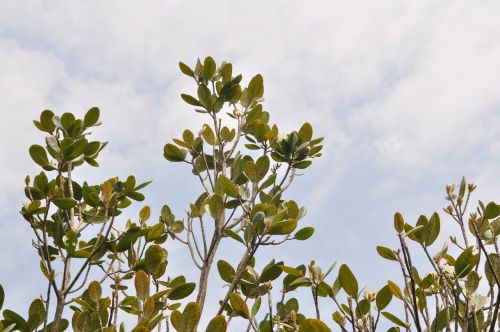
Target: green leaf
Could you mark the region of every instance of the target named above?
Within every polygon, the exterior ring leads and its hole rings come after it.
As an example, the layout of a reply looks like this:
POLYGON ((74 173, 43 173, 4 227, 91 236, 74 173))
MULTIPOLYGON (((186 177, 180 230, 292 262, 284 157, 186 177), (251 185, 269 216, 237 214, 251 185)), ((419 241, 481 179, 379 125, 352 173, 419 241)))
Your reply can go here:
MULTIPOLYGON (((146 250, 145 255, 145 261, 147 269, 150 274, 154 274, 154 272, 158 269, 160 265, 165 259, 165 254, 163 249, 158 245, 152 245, 146 250)), ((157 224, 160 225, 164 225, 162 224, 157 224)))
MULTIPOLYGON (((470 294, 474 293, 477 289, 479 285, 480 278, 479 274, 475 271, 474 270, 470 271, 465 282, 465 287, 468 293, 470 294)), ((490 285, 492 285, 491 282, 490 285)))
POLYGON ((181 98, 188 104, 193 106, 202 107, 203 105, 194 97, 190 95, 185 94, 181 94, 181 98))
POLYGON ((397 317, 389 312, 381 312, 382 315, 388 319, 388 320, 401 327, 406 327, 406 324, 401 320, 397 317))
POLYGON ((194 73, 192 69, 188 66, 182 62, 179 62, 179 67, 181 71, 181 72, 190 77, 194 77, 194 73))
POLYGON ((182 150, 172 144, 166 144, 164 147, 164 156, 168 161, 175 162, 181 162, 185 160, 185 157, 187 153, 185 150, 182 150))
POLYGON ((209 206, 210 214, 213 218, 217 220, 224 216, 225 209, 223 200, 222 199, 220 195, 214 194, 209 200, 209 206))
POLYGON ((440 230, 440 220, 439 216, 435 211, 431 217, 429 221, 425 226, 422 232, 422 239, 425 246, 429 246, 433 244, 437 238, 439 234, 440 230))
POLYGON ((466 187, 466 182, 465 177, 462 177, 462 178, 459 191, 459 197, 462 198, 463 198, 465 193, 466 187))
POLYGON ((267 230, 266 234, 273 235, 287 235, 294 231, 297 226, 297 220, 295 219, 288 219, 282 221, 276 222, 271 224, 267 230))
POLYGON ((500 214, 500 205, 495 204, 494 202, 491 202, 487 204, 484 214, 484 218, 487 219, 493 219, 499 216, 500 214))
POLYGON ((62 209, 70 209, 74 207, 75 207, 78 202, 75 199, 67 197, 60 197, 62 198, 57 198, 52 201, 56 206, 62 209))
POLYGON ((270 263, 269 263, 264 267, 260 276, 260 282, 262 283, 275 280, 276 279, 280 276, 283 271, 280 267, 283 262, 276 263, 274 259, 272 259, 270 263))
POLYGON ((236 314, 246 319, 250 318, 249 317, 249 311, 248 307, 246 303, 238 294, 234 292, 230 294, 230 302, 232 307, 236 314))
POLYGON ((204 107, 208 110, 210 108, 211 100, 210 102, 211 93, 208 87, 204 84, 199 84, 197 92, 199 100, 203 107, 204 107))
POLYGON ((179 332, 183 332, 182 321, 183 316, 181 312, 177 310, 175 310, 171 313, 170 318, 171 322, 173 327, 179 332))
POLYGON ((203 72, 203 76, 206 80, 210 80, 212 77, 216 70, 216 64, 213 58, 209 56, 210 57, 206 57, 204 61, 203 72))
POLYGON ((318 319, 304 319, 300 325, 299 332, 331 332, 331 330, 325 323, 318 319))
POLYGON ((256 99, 258 99, 262 97, 264 93, 263 79, 262 75, 258 74, 257 75, 253 77, 249 83, 247 90, 247 97, 250 103, 248 104, 250 104, 256 99))
POLYGON ((458 278, 465 277, 474 267, 478 263, 479 259, 479 254, 473 255, 473 246, 466 249, 459 255, 454 264, 455 272, 458 278))
POLYGON ((392 299, 392 293, 388 286, 386 285, 379 290, 376 296, 376 305, 378 310, 382 310, 385 309, 392 299))
POLYGON ((171 300, 179 300, 184 298, 188 296, 193 292, 196 287, 196 283, 185 283, 178 286, 173 289, 172 290, 167 297, 171 300))
POLYGON ((257 160, 255 164, 255 181, 253 182, 259 182, 264 178, 267 173, 269 169, 270 165, 269 157, 266 155, 264 155, 257 159, 257 160))
POLYGON ((238 197, 238 192, 237 188, 233 182, 228 178, 225 175, 221 174, 217 179, 216 186, 216 190, 217 192, 217 187, 221 189, 223 193, 231 197, 236 198, 238 197))
POLYGON ((441 310, 440 310, 432 323, 431 327, 431 331, 440 331, 447 327, 450 323, 452 320, 454 316, 454 310, 450 310, 450 308, 445 308, 441 310))
POLYGON ((233 267, 227 262, 223 260, 219 260, 217 263, 217 266, 219 274, 222 280, 228 283, 232 283, 233 280, 235 276, 235 271, 233 267))
POLYGON ((405 223, 402 215, 400 212, 396 212, 394 216, 394 227, 396 231, 396 232, 401 233, 403 232, 405 223))
POLYGON ((29 153, 34 162, 43 167, 44 166, 48 165, 49 163, 48 157, 46 151, 42 146, 38 145, 32 145, 29 149, 29 153))
POLYGON ((302 277, 304 275, 302 271, 298 269, 293 268, 288 266, 281 265, 279 266, 282 271, 290 275, 298 277, 302 277))
POLYGON ((225 230, 224 228, 224 233, 228 236, 239 242, 243 244, 245 244, 244 240, 235 232, 227 228, 225 230))
POLYGON ((148 276, 144 271, 140 270, 136 272, 135 279, 135 286, 137 298, 141 300, 145 300, 149 295, 150 283, 148 276))
POLYGON ((4 319, 16 324, 16 328, 21 331, 23 332, 27 332, 29 331, 27 323, 22 317, 13 311, 6 309, 3 312, 4 319))
POLYGON ((209 323, 205 331, 206 332, 226 332, 227 330, 227 323, 224 316, 220 315, 214 317, 209 323))
POLYGON ((40 299, 35 299, 30 305, 28 313, 30 318, 35 315, 38 315, 39 321, 39 323, 43 322, 47 316, 47 312, 46 311, 44 302, 40 299))
POLYGON ((41 114, 40 118, 40 122, 46 132, 51 133, 54 131, 55 127, 53 120, 54 114, 52 111, 48 110, 44 110, 41 114))
POLYGON ((201 316, 201 310, 198 304, 194 302, 189 302, 186 306, 182 314, 181 324, 181 328, 183 328, 179 331, 186 332, 192 332, 197 324, 201 316))
POLYGON ((401 290, 398 285, 393 282, 390 280, 388 280, 387 286, 393 295, 397 297, 398 299, 402 300, 403 298, 401 290))
POLYGON ((493 266, 493 270, 488 262, 489 261, 485 261, 485 274, 490 286, 494 286, 496 282, 495 278, 495 274, 499 281, 500 279, 500 259, 498 255, 494 253, 488 254, 489 260, 493 266))
POLYGON ((379 255, 383 258, 394 261, 397 261, 397 257, 395 253, 390 249, 386 247, 382 246, 377 246, 376 249, 379 255))
POLYGON ((311 124, 306 122, 303 125, 300 129, 298 133, 299 137, 301 137, 303 142, 306 142, 311 141, 313 133, 313 129, 311 125, 311 124))
POLYGON ((98 121, 100 116, 100 112, 99 108, 95 107, 94 107, 90 109, 89 109, 85 115, 84 118, 84 124, 87 128, 88 127, 95 125, 98 121))
POLYGON ((348 295, 354 298, 357 298, 358 290, 358 283, 354 275, 346 264, 342 264, 339 270, 339 279, 342 286, 342 287, 348 295))
POLYGON ((301 229, 295 233, 294 238, 298 240, 306 240, 310 238, 314 233, 315 229, 312 227, 306 227, 301 229))
POLYGON ((89 284, 88 289, 88 294, 91 300, 97 303, 100 301, 102 294, 102 289, 100 283, 97 281, 93 281, 89 284))

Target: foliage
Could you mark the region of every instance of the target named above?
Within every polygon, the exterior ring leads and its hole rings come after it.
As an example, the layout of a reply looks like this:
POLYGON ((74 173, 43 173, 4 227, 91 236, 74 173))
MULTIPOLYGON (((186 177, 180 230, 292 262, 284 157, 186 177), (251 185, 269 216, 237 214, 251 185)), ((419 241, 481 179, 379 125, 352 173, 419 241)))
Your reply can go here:
MULTIPOLYGON (((27 177, 25 183, 26 203, 22 206, 21 214, 33 231, 33 244, 40 257, 39 267, 47 282, 47 291, 30 305, 26 318, 5 308, 0 331, 63 331, 70 327, 75 331, 126 331, 121 315, 137 316, 131 331, 173 330, 181 332, 200 331, 199 324, 203 316, 209 322, 204 331, 220 332, 228 330, 232 320, 239 319, 247 322, 247 331, 332 331, 322 319, 320 307, 327 300, 336 308, 332 315, 333 321, 342 331, 376 331, 382 316, 395 332, 401 329, 423 331, 457 330, 480 331, 495 329, 500 301, 500 263, 497 240, 500 230, 500 206, 492 202, 486 205, 480 201, 476 212, 466 216, 470 196, 476 187, 462 180, 460 186, 448 186, 446 192, 450 205, 443 210, 458 224, 463 238, 450 237, 454 253, 446 244, 434 255, 429 251, 442 230, 439 213, 420 217, 415 225, 408 224, 400 213, 395 214, 393 225, 401 247, 395 250, 382 246, 375 248, 380 256, 399 265, 402 275, 400 280, 390 280, 377 291, 365 291, 347 264, 331 265, 325 272, 314 260, 307 265, 292 267, 274 258, 257 272, 256 261, 259 248, 310 239, 315 228, 299 226, 307 210, 284 196, 299 171, 308 168, 321 153, 323 137, 314 138, 312 126, 306 122, 297 131, 281 133, 263 107, 264 83, 261 75, 254 76, 246 87, 242 86, 242 75, 234 75, 231 63, 217 64, 208 56, 193 69, 183 63, 179 64, 182 72, 193 80, 196 86, 196 95, 182 94, 182 99, 208 120, 198 131, 185 130, 180 137, 165 145, 163 153, 166 160, 189 168, 200 184, 200 192, 183 217, 176 217, 168 205, 163 206, 155 219, 149 206, 142 207, 135 221, 123 217, 130 204, 146 199, 141 191, 150 182, 137 183, 134 175, 123 178, 114 177, 97 184, 75 181, 75 173, 84 165, 99 167, 97 159, 107 142, 90 141, 91 129, 99 125, 100 110, 93 107, 80 119, 68 112, 58 116, 46 109, 33 124, 46 135, 45 144, 29 147, 30 158, 43 170, 32 179, 27 177), (210 274, 222 241, 229 241, 242 249, 240 262, 216 261, 215 268, 228 289, 214 317, 208 317, 204 307, 210 274), (180 276, 167 275, 167 241, 177 241, 185 245, 199 274, 197 283, 180 276), (316 309, 312 318, 302 314, 298 298, 292 296, 299 290, 306 290, 312 297, 316 309), (416 249, 422 250, 429 260, 430 273, 411 261, 416 249), (279 302, 273 303, 275 289, 281 293, 279 302)), ((4 293, 0 286, 0 310, 3 304, 4 293)))

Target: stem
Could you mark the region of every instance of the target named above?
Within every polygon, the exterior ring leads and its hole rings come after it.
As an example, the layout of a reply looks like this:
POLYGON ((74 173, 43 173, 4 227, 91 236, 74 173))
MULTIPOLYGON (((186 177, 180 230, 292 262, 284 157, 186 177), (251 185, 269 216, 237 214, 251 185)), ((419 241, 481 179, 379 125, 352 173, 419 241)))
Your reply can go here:
POLYGON ((410 279, 412 293, 412 297, 415 322, 417 331, 422 331, 420 325, 418 309, 416 295, 415 282, 412 269, 411 270, 412 265, 411 258, 409 254, 409 252, 405 242, 401 234, 399 234, 404 259, 407 266, 408 272, 410 279))
POLYGON ((56 311, 55 311, 52 328, 51 332, 59 332, 60 328, 60 324, 65 304, 65 299, 63 294, 58 294, 57 299, 56 311))

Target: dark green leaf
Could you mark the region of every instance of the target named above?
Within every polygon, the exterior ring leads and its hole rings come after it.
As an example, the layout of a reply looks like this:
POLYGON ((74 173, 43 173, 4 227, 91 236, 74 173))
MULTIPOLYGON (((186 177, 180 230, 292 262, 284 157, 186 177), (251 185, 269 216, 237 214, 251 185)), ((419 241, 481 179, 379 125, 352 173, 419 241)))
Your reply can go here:
POLYGON ((94 107, 90 109, 89 109, 85 115, 84 118, 84 124, 87 128, 88 127, 95 125, 98 122, 100 114, 100 112, 99 108, 95 107, 94 107))
POLYGON ((339 270, 339 279, 342 286, 342 287, 348 295, 354 298, 357 298, 358 290, 358 283, 354 275, 351 271, 346 264, 342 264, 339 270))

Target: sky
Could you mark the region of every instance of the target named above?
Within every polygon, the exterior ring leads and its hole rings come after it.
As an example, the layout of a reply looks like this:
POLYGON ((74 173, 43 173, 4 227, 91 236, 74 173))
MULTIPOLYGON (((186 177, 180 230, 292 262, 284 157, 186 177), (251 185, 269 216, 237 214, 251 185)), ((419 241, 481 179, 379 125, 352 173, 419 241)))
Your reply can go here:
MULTIPOLYGON (((193 83, 178 71, 178 61, 193 65, 198 57, 212 56, 218 63, 229 60, 246 81, 259 72, 265 77, 265 108, 282 130, 297 130, 306 120, 313 125, 315 134, 325 137, 324 156, 296 180, 288 195, 308 208, 308 215, 301 223, 317 228, 312 241, 294 242, 262 252, 262 266, 274 256, 292 266, 314 259, 325 268, 334 260, 348 264, 367 289, 378 289, 398 272, 395 265, 377 256, 376 245, 396 246, 392 222, 394 211, 401 211, 408 221, 414 223, 420 214, 428 215, 445 207, 444 185, 460 181, 462 175, 479 186, 472 200, 499 201, 500 127, 500 26, 498 1, 333 1, 142 1, 8 1, 0 1, 0 113, 3 121, 0 133, 0 187, 0 282, 7 290, 6 305, 22 312, 45 287, 31 243, 31 231, 18 212, 23 201, 24 176, 38 172, 27 151, 30 145, 43 142, 43 135, 31 124, 45 108, 57 113, 72 112, 81 116, 93 105, 101 108, 103 125, 95 130, 96 137, 110 142, 100 157, 100 169, 83 169, 79 177, 96 181, 115 176, 135 175, 138 179, 154 181, 144 192, 157 215, 162 204, 168 203, 178 215, 198 196, 199 188, 186 168, 166 162, 162 156, 163 145, 187 128, 197 131, 201 120, 180 100, 180 93, 193 93, 193 83)), ((194 275, 186 266, 186 249, 169 241, 169 273, 194 275)), ((325 302, 325 319, 330 325, 331 303, 325 302)), ((452 222, 443 217, 443 229, 452 230, 452 222)), ((224 291, 216 286, 211 290, 213 299, 224 291)))

